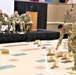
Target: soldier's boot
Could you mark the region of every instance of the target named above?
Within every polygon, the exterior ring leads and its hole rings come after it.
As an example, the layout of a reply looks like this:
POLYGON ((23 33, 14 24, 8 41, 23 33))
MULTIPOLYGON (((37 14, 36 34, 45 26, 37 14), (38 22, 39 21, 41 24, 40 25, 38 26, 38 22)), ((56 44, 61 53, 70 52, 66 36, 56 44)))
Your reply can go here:
POLYGON ((14 29, 13 33, 16 33, 14 29))
POLYGON ((32 32, 32 24, 28 25, 28 31, 31 32, 32 32))
POLYGON ((30 24, 30 31, 33 32, 32 27, 33 24, 30 24))
POLYGON ((21 32, 23 32, 23 29, 21 29, 21 32))
POLYGON ((10 29, 8 29, 8 33, 10 33, 10 29))
POLYGON ((26 29, 24 32, 26 33, 26 29))

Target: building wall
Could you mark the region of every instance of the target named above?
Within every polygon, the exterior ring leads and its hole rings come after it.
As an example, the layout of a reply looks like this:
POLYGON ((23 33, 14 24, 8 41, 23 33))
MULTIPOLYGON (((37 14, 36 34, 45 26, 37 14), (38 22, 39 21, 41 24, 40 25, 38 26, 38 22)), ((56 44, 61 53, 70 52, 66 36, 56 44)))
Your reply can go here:
POLYGON ((54 22, 58 20, 58 4, 50 4, 49 2, 47 10, 47 21, 50 22, 54 22))
MULTIPOLYGON (((58 32, 58 27, 57 29, 58 24, 62 23, 63 25, 63 19, 64 15, 66 12, 66 10, 70 10, 72 8, 72 4, 66 5, 68 4, 53 4, 49 3, 48 6, 48 8, 47 13, 48 11, 47 16, 47 29, 50 30, 57 30, 58 32)), ((72 22, 75 22, 76 20, 76 12, 75 8, 76 10, 76 6, 75 4, 72 12, 70 12, 72 16, 72 22)))
MULTIPOLYGON (((58 21, 61 21, 62 23, 64 15, 66 11, 66 10, 70 10, 72 6, 72 5, 71 5, 62 4, 58 5, 58 21)), ((75 22, 76 20, 76 15, 75 17, 76 11, 76 5, 74 5, 74 7, 73 11, 70 12, 70 13, 72 16, 72 22, 75 22)))

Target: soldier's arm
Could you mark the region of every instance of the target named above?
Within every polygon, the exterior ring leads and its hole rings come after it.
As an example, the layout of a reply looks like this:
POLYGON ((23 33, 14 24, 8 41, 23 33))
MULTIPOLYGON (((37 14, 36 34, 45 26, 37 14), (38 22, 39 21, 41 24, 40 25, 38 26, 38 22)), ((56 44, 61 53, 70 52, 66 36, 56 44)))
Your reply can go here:
POLYGON ((71 23, 72 16, 73 15, 69 14, 70 16, 70 21, 71 23))
POLYGON ((61 45, 62 40, 64 36, 65 35, 61 32, 60 31, 60 35, 59 39, 58 44, 61 45))
POLYGON ((0 18, 0 20, 3 20, 4 19, 4 15, 2 14, 0 18))
POLYGON ((21 20, 19 21, 24 21, 24 14, 23 14, 21 15, 20 15, 19 19, 21 20))
POLYGON ((66 15, 65 13, 64 18, 65 20, 66 15))
POLYGON ((70 18, 72 18, 72 15, 70 13, 70 18))
POLYGON ((28 23, 32 23, 31 15, 28 15, 30 16, 26 19, 27 23, 28 25, 28 23))
POLYGON ((30 14, 30 23, 33 24, 32 18, 30 14))
POLYGON ((13 15, 10 16, 11 22, 13 19, 13 15))
POLYGON ((4 15, 6 18, 7 16, 8 21, 9 19, 9 14, 8 16, 5 12, 4 15))
POLYGON ((63 19, 64 21, 65 23, 66 21, 66 14, 65 14, 63 19))
POLYGON ((32 21, 32 18, 30 14, 30 21, 32 21))
POLYGON ((60 37, 57 44, 56 49, 57 50, 59 49, 57 48, 61 45, 63 37, 64 37, 64 35, 61 31, 60 33, 60 37))
POLYGON ((22 15, 19 16, 20 21, 22 21, 22 15))
POLYGON ((75 23, 72 28, 72 33, 70 37, 71 41, 76 35, 76 23, 75 23))
POLYGON ((18 21, 20 21, 20 16, 18 14, 18 21))

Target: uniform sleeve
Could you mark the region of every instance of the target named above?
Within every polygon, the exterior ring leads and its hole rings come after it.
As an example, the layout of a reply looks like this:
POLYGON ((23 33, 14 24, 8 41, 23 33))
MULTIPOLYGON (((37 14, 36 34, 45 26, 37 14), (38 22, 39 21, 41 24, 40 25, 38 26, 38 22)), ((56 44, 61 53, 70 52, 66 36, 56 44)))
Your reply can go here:
POLYGON ((18 21, 20 21, 20 15, 18 15, 18 21))
POLYGON ((60 31, 60 36, 58 42, 58 44, 59 46, 62 42, 62 38, 63 40, 64 34, 61 32, 60 31))
POLYGON ((65 20, 65 16, 66 16, 65 14, 63 19, 65 20))
POLYGON ((72 23, 68 24, 69 31, 70 29, 72 31, 73 24, 72 23))
POLYGON ((32 21, 32 18, 30 14, 30 21, 32 21))
POLYGON ((21 15, 20 16, 20 21, 24 21, 24 14, 23 14, 21 15))
POLYGON ((13 15, 10 16, 11 22, 13 19, 13 15))
POLYGON ((72 33, 70 37, 71 41, 76 35, 76 22, 72 27, 72 33))
POLYGON ((1 22, 4 18, 3 13, 0 18, 0 20, 1 22))
POLYGON ((32 21, 31 16, 30 14, 26 20, 28 24, 29 23, 32 21))
POLYGON ((9 20, 9 16, 5 13, 4 12, 4 16, 7 17, 8 21, 9 20))
POLYGON ((65 14, 63 19, 64 21, 65 23, 66 21, 66 14, 65 14))
POLYGON ((31 15, 30 15, 26 18, 26 22, 30 22, 31 20, 31 15))

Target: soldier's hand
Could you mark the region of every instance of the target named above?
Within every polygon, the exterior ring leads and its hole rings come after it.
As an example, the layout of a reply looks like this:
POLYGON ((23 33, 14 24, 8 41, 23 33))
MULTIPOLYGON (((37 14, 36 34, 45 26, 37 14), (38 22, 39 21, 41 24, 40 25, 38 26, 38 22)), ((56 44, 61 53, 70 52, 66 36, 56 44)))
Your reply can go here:
POLYGON ((58 44, 55 49, 58 50, 59 46, 58 44))
POLYGON ((72 31, 68 31, 68 34, 72 34, 72 31))
POLYGON ((58 50, 58 47, 54 48, 57 50, 58 50))
POLYGON ((69 44, 72 45, 72 41, 70 41, 69 44))
POLYGON ((19 21, 16 21, 16 24, 19 24, 19 21))
POLYGON ((3 13, 2 17, 5 17, 3 13))
POLYGON ((8 22, 8 20, 5 21, 8 22))

